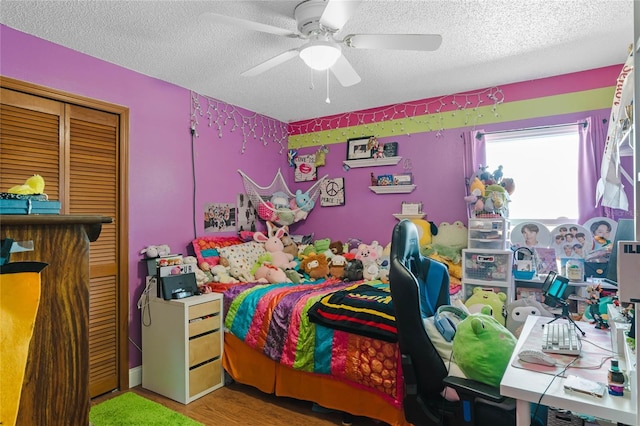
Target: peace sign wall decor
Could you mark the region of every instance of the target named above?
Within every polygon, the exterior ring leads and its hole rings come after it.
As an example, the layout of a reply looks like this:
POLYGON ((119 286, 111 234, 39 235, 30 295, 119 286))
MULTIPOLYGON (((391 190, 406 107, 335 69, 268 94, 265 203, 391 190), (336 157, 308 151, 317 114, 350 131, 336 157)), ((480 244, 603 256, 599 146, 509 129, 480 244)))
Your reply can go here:
POLYGON ((341 178, 326 179, 321 183, 320 190, 320 204, 322 207, 337 206, 341 206, 345 204, 344 178, 340 177, 341 178))

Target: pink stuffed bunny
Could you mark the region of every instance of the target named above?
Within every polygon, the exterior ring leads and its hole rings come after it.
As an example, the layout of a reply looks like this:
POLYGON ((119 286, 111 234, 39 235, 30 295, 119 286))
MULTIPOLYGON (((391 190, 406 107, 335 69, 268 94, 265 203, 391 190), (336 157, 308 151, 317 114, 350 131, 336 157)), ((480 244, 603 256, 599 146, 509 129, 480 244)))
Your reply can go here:
POLYGON ((293 260, 293 256, 289 253, 284 252, 284 246, 280 238, 284 235, 284 229, 279 228, 273 236, 267 237, 263 232, 254 232, 254 239, 255 241, 264 243, 265 249, 268 252, 272 255, 272 260, 271 264, 284 270, 294 268, 297 264, 293 260))
POLYGON ((267 263, 265 263, 256 270, 255 274, 255 278, 257 282, 279 283, 290 283, 292 282, 287 276, 285 272, 280 268, 267 263))

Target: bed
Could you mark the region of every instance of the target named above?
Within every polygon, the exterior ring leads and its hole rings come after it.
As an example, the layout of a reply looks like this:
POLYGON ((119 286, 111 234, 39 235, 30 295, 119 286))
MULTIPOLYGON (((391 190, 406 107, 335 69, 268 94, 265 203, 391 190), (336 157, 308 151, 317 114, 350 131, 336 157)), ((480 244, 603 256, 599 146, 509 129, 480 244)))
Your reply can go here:
POLYGON ((395 331, 393 321, 389 321, 389 304, 388 285, 377 281, 345 282, 330 279, 312 283, 298 284, 276 284, 241 283, 224 290, 225 335, 224 340, 223 366, 234 380, 257 388, 264 392, 314 402, 324 407, 383 421, 391 425, 407 425, 402 408, 403 386, 398 347, 394 337, 395 331), (323 314, 327 318, 331 327, 321 324, 323 314), (347 299, 361 300, 351 306, 347 299), (372 303, 378 306, 386 305, 383 309, 372 308, 372 303))
MULTIPOLYGON (((268 284, 248 282, 238 275, 239 283, 209 283, 206 290, 223 293, 225 332, 224 338, 223 367, 236 382, 253 386, 266 393, 314 402, 323 407, 383 421, 391 425, 407 425, 402 407, 404 391, 393 309, 388 285, 378 280, 346 282, 333 278, 301 283, 284 283, 268 284)), ((248 271, 264 252, 263 247, 252 240, 243 242, 235 237, 201 237, 192 242, 198 261, 216 265, 224 259, 231 271, 248 271)))

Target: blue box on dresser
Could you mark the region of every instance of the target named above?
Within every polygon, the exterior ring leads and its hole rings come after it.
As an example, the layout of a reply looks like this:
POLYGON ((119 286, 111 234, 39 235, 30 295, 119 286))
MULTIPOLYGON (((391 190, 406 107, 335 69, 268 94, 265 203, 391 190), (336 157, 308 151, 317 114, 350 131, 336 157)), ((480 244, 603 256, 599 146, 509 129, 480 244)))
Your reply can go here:
POLYGON ((29 199, 0 199, 0 214, 13 214, 17 215, 32 214, 59 214, 60 212, 61 205, 59 201, 44 201, 29 199))

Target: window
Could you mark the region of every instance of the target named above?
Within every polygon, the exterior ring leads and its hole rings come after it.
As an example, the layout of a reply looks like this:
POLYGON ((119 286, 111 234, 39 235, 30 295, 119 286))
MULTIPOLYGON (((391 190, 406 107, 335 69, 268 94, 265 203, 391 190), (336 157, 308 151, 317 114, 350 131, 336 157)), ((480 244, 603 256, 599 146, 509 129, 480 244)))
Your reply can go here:
POLYGON ((509 217, 513 225, 525 220, 535 220, 552 227, 557 224, 578 221, 578 153, 579 141, 578 126, 574 125, 492 133, 484 134, 486 145, 486 162, 491 172, 502 164, 504 176, 514 178, 515 188, 509 206, 509 217))

